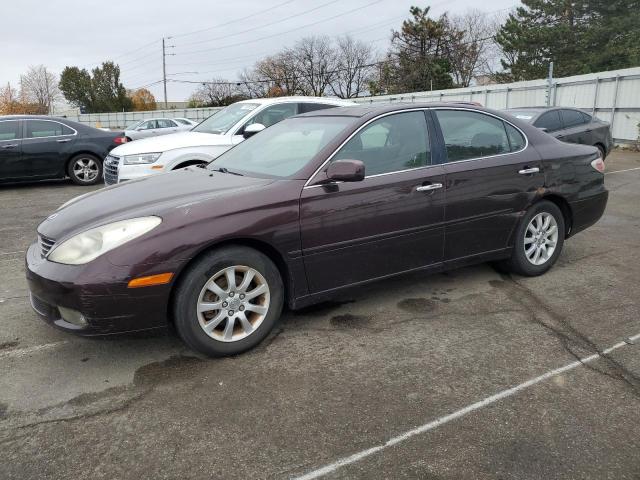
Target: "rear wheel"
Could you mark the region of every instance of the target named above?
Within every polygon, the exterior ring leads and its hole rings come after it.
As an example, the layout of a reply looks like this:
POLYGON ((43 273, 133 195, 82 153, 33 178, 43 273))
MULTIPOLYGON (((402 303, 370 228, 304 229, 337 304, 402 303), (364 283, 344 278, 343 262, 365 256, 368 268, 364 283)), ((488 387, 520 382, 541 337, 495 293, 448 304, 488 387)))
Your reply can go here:
POLYGON ((543 274, 551 268, 556 261, 562 250, 565 234, 565 226, 563 214, 555 204, 549 201, 542 201, 535 204, 530 208, 522 219, 517 229, 514 247, 511 258, 499 264, 499 269, 517 273, 524 276, 535 276, 543 274))
POLYGON ((223 356, 239 354, 255 346, 267 336, 279 319, 283 304, 283 285, 278 269, 269 258, 256 250, 244 247, 227 247, 206 254, 184 274, 175 292, 173 310, 176 328, 181 338, 193 349, 209 356, 223 356))
POLYGON ((92 185, 98 183, 102 177, 102 162, 96 157, 90 154, 79 154, 70 160, 67 170, 68 175, 75 184, 80 185, 92 185))

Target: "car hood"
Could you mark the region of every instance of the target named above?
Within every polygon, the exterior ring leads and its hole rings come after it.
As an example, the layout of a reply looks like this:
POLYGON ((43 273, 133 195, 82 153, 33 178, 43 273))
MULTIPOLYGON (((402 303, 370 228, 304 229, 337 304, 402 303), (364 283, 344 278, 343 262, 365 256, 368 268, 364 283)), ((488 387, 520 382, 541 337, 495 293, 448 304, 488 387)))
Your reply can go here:
POLYGON ((230 136, 190 131, 186 131, 137 140, 123 144, 112 150, 111 154, 116 156, 133 155, 144 153, 164 152, 170 150, 181 148, 204 146, 219 146, 231 145, 230 136))
POLYGON ((97 226, 121 220, 153 215, 161 216, 174 215, 177 211, 188 212, 189 206, 213 200, 212 208, 216 205, 226 208, 234 204, 233 197, 257 193, 261 188, 274 182, 274 180, 226 174, 195 167, 188 168, 118 184, 79 197, 45 219, 38 227, 38 233, 57 241, 61 239, 97 226))

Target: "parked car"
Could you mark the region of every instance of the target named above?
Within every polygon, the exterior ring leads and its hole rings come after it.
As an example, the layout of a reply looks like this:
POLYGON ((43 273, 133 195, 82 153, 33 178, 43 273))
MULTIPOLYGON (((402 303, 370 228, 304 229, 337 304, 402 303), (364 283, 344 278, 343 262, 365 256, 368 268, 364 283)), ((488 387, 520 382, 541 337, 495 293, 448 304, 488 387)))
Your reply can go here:
POLYGON ((102 179, 102 161, 111 149, 125 141, 122 132, 101 130, 62 118, 43 116, 0 116, 0 182, 10 182, 52 179, 69 177, 77 185, 93 185, 102 179))
POLYGON ((355 104, 348 101, 318 97, 281 97, 265 99, 255 99, 237 102, 217 112, 202 122, 190 131, 128 143, 114 150, 105 160, 105 171, 104 178, 107 185, 182 168, 191 165, 206 164, 233 146, 259 131, 293 115, 328 108, 355 104))
POLYGON ((209 355, 234 355, 257 345, 275 325, 285 302, 292 310, 330 298, 344 289, 407 272, 433 272, 485 261, 499 261, 502 268, 528 276, 542 275, 557 261, 565 240, 595 223, 602 215, 609 195, 604 186, 604 164, 596 147, 566 144, 511 116, 477 107, 434 103, 372 107, 359 106, 317 111, 282 121, 218 157, 205 168, 188 168, 107 188, 67 203, 38 226, 38 241, 27 250, 27 276, 33 308, 45 319, 63 330, 88 335, 160 328, 173 324, 188 346, 209 355))
POLYGON ((195 124, 189 123, 184 123, 184 121, 179 121, 179 119, 161 118, 154 118, 141 120, 127 127, 124 133, 128 141, 138 140, 144 138, 159 136, 184 131, 188 131, 192 129, 195 124))
POLYGON ((575 143, 594 146, 599 149, 604 160, 613 148, 613 141, 609 123, 603 121, 579 109, 563 107, 532 107, 528 108, 507 109, 506 112, 541 129, 562 141, 570 143, 575 143))

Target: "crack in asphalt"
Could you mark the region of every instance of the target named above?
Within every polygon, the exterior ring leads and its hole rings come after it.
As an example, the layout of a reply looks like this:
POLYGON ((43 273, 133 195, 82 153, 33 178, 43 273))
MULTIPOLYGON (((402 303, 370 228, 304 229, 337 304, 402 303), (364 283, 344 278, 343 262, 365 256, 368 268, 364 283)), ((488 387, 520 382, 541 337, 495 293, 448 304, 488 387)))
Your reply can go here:
POLYGON ((581 361, 581 355, 574 351, 574 347, 580 347, 590 352, 599 354, 611 371, 604 370, 591 363, 584 364, 588 369, 617 381, 621 381, 636 397, 640 398, 640 376, 636 375, 614 358, 602 352, 600 348, 590 339, 571 324, 564 315, 557 312, 530 289, 516 280, 509 274, 501 274, 502 281, 491 281, 490 285, 516 295, 509 295, 511 299, 529 311, 532 320, 553 334, 560 342, 564 349, 577 360, 581 361), (536 309, 541 309, 551 322, 547 322, 536 313, 536 309))

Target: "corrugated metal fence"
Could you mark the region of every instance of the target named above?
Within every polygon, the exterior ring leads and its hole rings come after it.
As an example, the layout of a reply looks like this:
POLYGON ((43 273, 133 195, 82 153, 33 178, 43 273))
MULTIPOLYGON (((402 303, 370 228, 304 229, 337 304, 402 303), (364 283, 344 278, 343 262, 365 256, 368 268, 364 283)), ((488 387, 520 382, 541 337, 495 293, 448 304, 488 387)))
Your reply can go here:
MULTIPOLYGON (((628 69, 553 79, 550 84, 547 79, 445 90, 359 98, 353 100, 359 103, 401 102, 460 101, 473 101, 494 109, 499 109, 546 105, 548 95, 550 105, 582 108, 591 112, 599 118, 611 123, 613 136, 618 143, 630 143, 638 140, 638 125, 640 121, 640 67, 628 69)), ((66 117, 89 125, 110 128, 122 128, 140 119, 156 117, 184 117, 200 121, 220 109, 216 108, 200 108, 198 109, 177 109, 142 112, 127 112, 92 114, 84 114, 66 117)))
POLYGON ((546 105, 548 94, 551 106, 563 106, 580 108, 588 111, 603 120, 611 123, 613 137, 619 143, 630 143, 638 140, 638 125, 640 121, 640 67, 635 68, 553 79, 551 83, 546 80, 539 80, 444 90, 359 98, 354 100, 359 103, 400 102, 467 101, 478 102, 487 107, 499 110, 509 108, 546 105))
POLYGON ((207 108, 175 109, 150 111, 128 112, 95 113, 91 114, 64 115, 66 118, 96 127, 116 129, 122 129, 140 120, 152 118, 187 118, 196 121, 201 121, 221 109, 218 107, 207 108))

